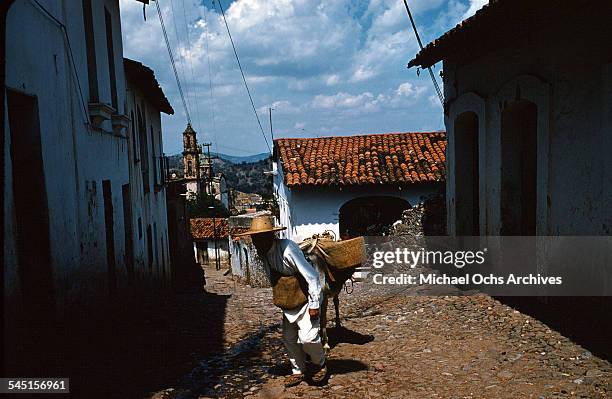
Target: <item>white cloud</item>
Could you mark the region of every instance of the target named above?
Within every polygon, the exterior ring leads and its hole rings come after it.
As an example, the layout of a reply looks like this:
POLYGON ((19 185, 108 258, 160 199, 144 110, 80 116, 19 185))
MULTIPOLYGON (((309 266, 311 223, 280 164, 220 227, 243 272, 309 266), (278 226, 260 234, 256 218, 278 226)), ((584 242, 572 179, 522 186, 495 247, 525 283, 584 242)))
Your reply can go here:
POLYGON ((338 74, 333 74, 326 77, 325 78, 325 84, 328 86, 334 86, 340 83, 340 78, 338 74))
POLYGON ((373 94, 369 92, 365 92, 357 95, 351 95, 344 92, 329 96, 325 95, 316 95, 312 102, 312 108, 319 108, 328 109, 337 108, 354 108, 362 106, 374 100, 373 94))
MULTIPOLYGON (((388 128, 411 130, 431 122, 418 114, 418 107, 426 106, 430 110, 426 95, 429 82, 425 76, 417 77, 405 69, 405 64, 418 49, 401 0, 368 0, 357 2, 350 0, 234 0, 226 10, 226 15, 258 113, 267 112, 267 107, 275 107, 275 131, 286 132, 297 129, 325 127, 325 132, 348 132, 365 129, 378 132, 388 128), (406 118, 398 113, 405 109, 420 117, 406 118), (343 127, 337 120, 338 114, 351 117, 342 119, 343 127), (376 112, 396 112, 382 118, 376 112)), ((193 122, 200 134, 210 140, 214 131, 228 146, 239 147, 258 129, 222 18, 209 2, 198 0, 179 0, 160 4, 193 122), (209 85, 209 60, 214 96, 215 123, 212 122, 213 106, 209 85)), ((132 0, 120 0, 125 55, 142 62, 153 69, 164 91, 177 112, 173 117, 163 116, 165 152, 174 154, 182 149, 180 134, 186 123, 154 4, 146 7, 147 21, 143 20, 142 5, 132 0)), ((464 15, 477 9, 484 0, 411 0, 410 4, 424 40, 438 36, 444 29, 457 23, 464 15)), ((266 150, 263 138, 248 142, 253 151, 266 150)))
POLYGON ((489 0, 469 0, 469 6, 465 13, 463 14, 462 19, 465 19, 473 15, 486 4, 488 4, 489 0))
POLYGON ((261 114, 267 114, 269 108, 272 108, 275 114, 295 114, 300 112, 300 107, 296 106, 289 101, 285 100, 280 101, 276 101, 272 103, 259 108, 258 111, 261 114))
POLYGON ((401 108, 414 103, 427 89, 422 86, 416 86, 409 82, 404 82, 395 89, 387 93, 382 93, 375 95, 369 91, 354 95, 345 92, 341 92, 333 95, 316 95, 310 104, 310 106, 315 109, 334 110, 340 112, 344 112, 351 115, 376 112, 385 109, 401 108))

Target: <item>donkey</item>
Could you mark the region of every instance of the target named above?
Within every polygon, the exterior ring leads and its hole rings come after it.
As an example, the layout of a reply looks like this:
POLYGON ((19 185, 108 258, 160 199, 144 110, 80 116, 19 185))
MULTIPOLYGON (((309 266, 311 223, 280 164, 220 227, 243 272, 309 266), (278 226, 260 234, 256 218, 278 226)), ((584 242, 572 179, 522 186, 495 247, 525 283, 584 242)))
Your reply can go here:
MULTIPOLYGON (((320 312, 320 320, 321 338, 323 345, 326 350, 330 349, 327 333, 327 311, 329 298, 333 299, 335 310, 335 327, 340 329, 341 325, 339 306, 339 295, 345 284, 352 276, 354 269, 334 270, 334 281, 330 279, 327 272, 329 268, 319 256, 313 251, 310 252, 301 246, 306 259, 312 264, 319 273, 322 290, 322 302, 320 312)), ((327 231, 321 235, 316 235, 312 238, 326 237, 336 239, 331 231, 327 231)))

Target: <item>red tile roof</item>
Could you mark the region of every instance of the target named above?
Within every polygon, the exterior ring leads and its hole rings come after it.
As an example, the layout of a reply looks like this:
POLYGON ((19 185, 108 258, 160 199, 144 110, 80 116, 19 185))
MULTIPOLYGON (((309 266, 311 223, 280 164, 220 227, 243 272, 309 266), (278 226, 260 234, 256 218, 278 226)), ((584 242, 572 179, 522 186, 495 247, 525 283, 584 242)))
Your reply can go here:
POLYGON ((443 181, 445 176, 445 160, 446 136, 444 132, 414 132, 314 138, 285 138, 275 140, 275 147, 283 168, 285 183, 288 187, 309 186, 365 185, 370 184, 408 184, 443 181))
MULTIPOLYGON (((216 226, 217 234, 217 239, 228 238, 228 220, 225 218, 215 218, 213 224, 213 218, 194 218, 190 219, 192 239, 214 239, 214 226, 216 226)), ((232 230, 232 235, 234 235, 248 230, 248 228, 233 227, 232 230)))

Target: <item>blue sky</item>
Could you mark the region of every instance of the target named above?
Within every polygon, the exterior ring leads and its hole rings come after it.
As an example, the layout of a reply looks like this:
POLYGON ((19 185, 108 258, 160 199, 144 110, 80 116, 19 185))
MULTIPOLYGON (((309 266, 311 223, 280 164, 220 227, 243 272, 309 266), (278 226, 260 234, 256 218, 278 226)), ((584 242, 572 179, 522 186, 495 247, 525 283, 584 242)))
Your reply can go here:
MULTIPOLYGON (((224 1, 226 16, 262 124, 269 141, 268 107, 272 107, 275 137, 308 137, 401 131, 440 130, 444 128, 442 110, 427 74, 406 69, 406 62, 417 52, 418 46, 401 0, 244 0, 224 1)), ((210 0, 159 0, 194 127, 200 142, 213 142, 213 150, 234 155, 247 155, 268 151, 252 109, 217 5, 215 10, 210 0)), ((175 110, 175 116, 163 116, 164 152, 172 154, 182 151, 182 134, 187 122, 178 93, 154 4, 146 7, 147 21, 143 19, 143 5, 132 0, 121 0, 124 55, 152 68, 175 110)), ((487 0, 409 0, 423 42, 427 43, 479 9, 487 0)), ((440 64, 434 72, 439 74, 440 64)))

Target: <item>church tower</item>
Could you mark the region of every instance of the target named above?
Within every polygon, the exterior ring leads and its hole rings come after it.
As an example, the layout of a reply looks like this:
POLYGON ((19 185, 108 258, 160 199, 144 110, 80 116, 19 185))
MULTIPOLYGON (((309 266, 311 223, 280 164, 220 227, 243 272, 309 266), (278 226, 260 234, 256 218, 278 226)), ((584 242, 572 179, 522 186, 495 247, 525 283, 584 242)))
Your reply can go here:
POLYGON ((201 149, 197 143, 197 134, 192 128, 191 124, 188 124, 183 134, 183 143, 184 149, 182 153, 184 166, 184 177, 186 184, 187 192, 197 194, 200 192, 200 174, 199 170, 201 149))

